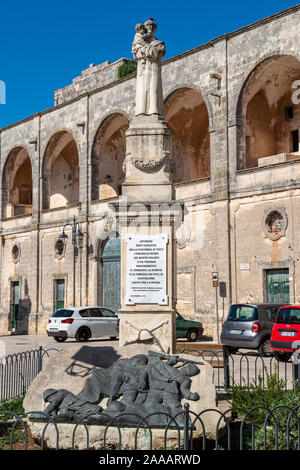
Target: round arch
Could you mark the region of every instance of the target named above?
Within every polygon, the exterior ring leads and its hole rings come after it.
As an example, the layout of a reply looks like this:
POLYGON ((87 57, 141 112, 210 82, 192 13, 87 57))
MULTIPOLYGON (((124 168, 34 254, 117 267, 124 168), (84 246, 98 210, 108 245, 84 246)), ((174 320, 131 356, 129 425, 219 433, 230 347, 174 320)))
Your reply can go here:
POLYGON ((202 95, 195 88, 178 88, 169 94, 165 102, 165 117, 172 136, 172 155, 174 160, 173 181, 175 183, 194 180, 202 178, 206 178, 210 176, 210 146, 209 117, 206 105, 202 95))
POLYGON ((32 165, 28 149, 24 145, 15 146, 15 147, 9 152, 4 165, 2 175, 2 217, 5 218, 13 217, 19 215, 32 214, 32 165))
POLYGON ((300 128, 300 110, 299 105, 293 103, 292 97, 293 91, 292 84, 300 75, 300 62, 297 57, 289 54, 265 55, 259 62, 251 66, 239 91, 236 106, 237 140, 237 169, 257 167, 260 163, 258 159, 282 153, 297 153, 299 149, 297 143, 297 133, 300 128))
POLYGON ((164 103, 166 103, 171 96, 178 91, 184 89, 189 89, 193 90, 201 96, 205 104, 209 119, 209 128, 213 130, 214 123, 214 119, 213 112, 210 100, 209 101, 208 97, 203 91, 201 87, 193 83, 183 81, 185 82, 180 82, 176 84, 176 86, 169 88, 164 94, 164 103))
POLYGON ((120 112, 115 112, 103 118, 94 138, 91 152, 92 174, 92 200, 107 199, 119 195, 121 191, 121 185, 125 176, 123 169, 123 163, 126 151, 126 137, 125 133, 129 126, 129 120, 127 114, 120 112))
POLYGON ((67 130, 59 130, 52 135, 49 140, 44 153, 42 169, 43 182, 42 203, 43 209, 49 209, 68 206, 79 202, 79 159, 77 143, 72 133, 67 130))

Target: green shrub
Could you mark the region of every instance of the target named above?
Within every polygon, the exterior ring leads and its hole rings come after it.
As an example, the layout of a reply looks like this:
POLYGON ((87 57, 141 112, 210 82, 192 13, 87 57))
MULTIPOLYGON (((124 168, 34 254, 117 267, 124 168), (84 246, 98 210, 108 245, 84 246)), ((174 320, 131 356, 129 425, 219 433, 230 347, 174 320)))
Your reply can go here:
MULTIPOLYGON (((1 411, 10 411, 18 414, 19 415, 23 415, 24 411, 23 405, 24 395, 11 399, 6 399, 0 402, 0 450, 5 449, 9 447, 11 434, 13 425, 13 414, 1 414, 1 411)), ((14 431, 13 440, 15 442, 24 440, 24 434, 23 429, 17 429, 14 431)))
MULTIPOLYGON (((266 370, 266 383, 264 387, 263 378, 259 376, 256 384, 253 382, 247 386, 246 385, 240 386, 233 384, 230 391, 232 394, 232 407, 243 409, 245 413, 240 412, 240 419, 253 408, 260 407, 260 409, 253 410, 247 419, 247 423, 253 423, 255 427, 255 449, 264 449, 264 430, 265 420, 269 410, 279 407, 273 411, 273 416, 269 415, 266 425, 266 449, 275 449, 275 418, 277 423, 278 435, 278 448, 281 450, 287 449, 287 423, 291 410, 300 405, 300 391, 296 387, 292 390, 285 390, 285 382, 279 378, 276 373, 269 374, 266 370)), ((289 449, 297 449, 298 439, 298 431, 297 418, 293 417, 290 421, 289 432, 289 449)), ((251 447, 251 432, 245 432, 245 442, 247 447, 251 447)), ((300 408, 297 414, 300 418, 300 408)))
POLYGON ((18 415, 22 415, 24 413, 23 402, 25 395, 22 395, 22 396, 10 399, 6 399, 0 402, 0 419, 4 419, 8 417, 10 415, 2 415, 1 417, 1 411, 11 411, 17 413, 18 415))
POLYGON ((120 79, 135 72, 137 68, 137 66, 135 62, 128 61, 119 66, 117 73, 117 78, 120 79))

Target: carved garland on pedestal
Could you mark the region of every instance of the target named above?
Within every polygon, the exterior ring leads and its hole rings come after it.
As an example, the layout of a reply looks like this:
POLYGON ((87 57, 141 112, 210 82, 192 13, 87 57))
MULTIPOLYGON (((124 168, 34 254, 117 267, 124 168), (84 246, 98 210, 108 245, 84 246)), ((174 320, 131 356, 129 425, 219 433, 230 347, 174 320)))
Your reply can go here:
POLYGON ((157 172, 165 165, 166 171, 171 172, 174 168, 174 162, 170 156, 169 151, 164 151, 162 157, 158 159, 146 159, 148 160, 141 159, 137 159, 130 157, 130 153, 126 155, 123 165, 123 170, 126 174, 130 173, 131 167, 132 165, 137 169, 144 172, 150 173, 157 172))
POLYGON ((158 159, 150 160, 142 160, 131 158, 131 161, 136 168, 142 171, 149 172, 151 172, 158 171, 164 164, 168 170, 174 167, 174 163, 171 158, 168 151, 164 151, 162 157, 158 159))

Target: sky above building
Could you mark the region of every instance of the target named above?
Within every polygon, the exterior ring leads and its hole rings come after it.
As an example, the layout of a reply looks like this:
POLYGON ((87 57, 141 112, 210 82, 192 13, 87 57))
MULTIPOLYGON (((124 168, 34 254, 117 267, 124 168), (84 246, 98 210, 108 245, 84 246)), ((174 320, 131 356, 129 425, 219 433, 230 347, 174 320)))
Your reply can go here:
POLYGON ((183 2, 178 0, 154 0, 147 2, 132 0, 128 2, 117 0, 112 1, 90 0, 53 0, 49 2, 16 0, 1 2, 1 36, 0 101, 3 101, 5 83, 6 93, 5 104, 0 104, 0 128, 23 119, 35 113, 53 106, 53 96, 55 90, 71 84, 73 78, 77 76, 92 63, 96 65, 108 60, 112 62, 122 57, 132 58, 131 49, 135 24, 153 16, 158 24, 157 37, 165 41, 167 50, 166 59, 205 43, 223 34, 228 33, 293 6, 296 2, 284 0, 254 0, 250 3, 236 0, 228 2, 217 0, 213 2, 195 0, 183 2))

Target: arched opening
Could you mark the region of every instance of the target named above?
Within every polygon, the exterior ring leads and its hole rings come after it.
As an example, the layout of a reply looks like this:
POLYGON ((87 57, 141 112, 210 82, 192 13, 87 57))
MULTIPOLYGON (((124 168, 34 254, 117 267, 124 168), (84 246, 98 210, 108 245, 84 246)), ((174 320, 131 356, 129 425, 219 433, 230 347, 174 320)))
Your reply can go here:
POLYGON ((2 180, 2 210, 3 218, 8 218, 32 213, 32 169, 30 157, 26 149, 22 147, 18 147, 10 152, 4 168, 2 180))
POLYGON ((50 209, 68 206, 75 204, 79 202, 79 160, 76 142, 70 133, 66 131, 62 131, 55 134, 51 139, 46 150, 43 163, 43 209, 50 209))
POLYGON ((111 309, 116 312, 119 310, 121 303, 121 243, 118 233, 116 236, 107 238, 102 247, 100 259, 100 304, 111 309))
POLYGON ((126 140, 125 133, 129 126, 129 120, 122 114, 118 113, 114 113, 106 119, 99 128, 94 140, 92 148, 92 200, 105 199, 117 196, 121 193, 121 185, 124 180, 125 174, 123 170, 123 163, 126 151, 126 140))
POLYGON ((256 67, 249 77, 245 84, 240 97, 237 112, 238 169, 257 167, 264 164, 262 158, 286 153, 300 155, 299 143, 300 139, 300 106, 293 101, 292 96, 295 90, 291 87, 295 80, 299 79, 300 73, 300 62, 292 56, 283 55, 269 58, 256 67))
POLYGON ((210 177, 210 146, 209 119, 206 106, 201 94, 190 88, 182 88, 171 94, 167 99, 165 105, 165 117, 172 136, 172 154, 175 164, 173 174, 173 182, 176 183, 210 177))

